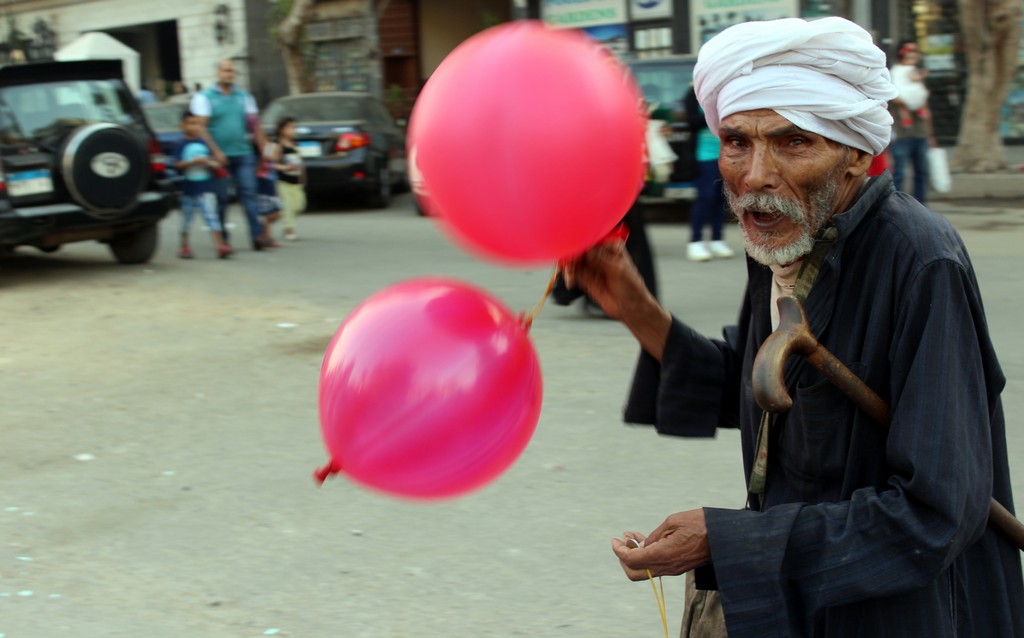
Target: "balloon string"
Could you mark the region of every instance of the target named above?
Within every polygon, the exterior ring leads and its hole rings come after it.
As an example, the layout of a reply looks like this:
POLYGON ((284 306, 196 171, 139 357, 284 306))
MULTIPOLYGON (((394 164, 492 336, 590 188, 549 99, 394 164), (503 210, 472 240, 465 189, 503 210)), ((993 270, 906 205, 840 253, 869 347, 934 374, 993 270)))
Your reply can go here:
POLYGON ((656 587, 654 583, 654 577, 648 568, 647 574, 653 590, 662 623, 665 637, 669 638, 669 634, 668 630, 666 605, 662 579, 658 576, 658 586, 656 587))
POLYGON ((545 291, 537 304, 532 309, 521 316, 521 319, 524 329, 529 330, 537 316, 539 315, 547 299, 551 294, 557 281, 557 277, 560 271, 558 266, 556 266, 550 278, 545 291))

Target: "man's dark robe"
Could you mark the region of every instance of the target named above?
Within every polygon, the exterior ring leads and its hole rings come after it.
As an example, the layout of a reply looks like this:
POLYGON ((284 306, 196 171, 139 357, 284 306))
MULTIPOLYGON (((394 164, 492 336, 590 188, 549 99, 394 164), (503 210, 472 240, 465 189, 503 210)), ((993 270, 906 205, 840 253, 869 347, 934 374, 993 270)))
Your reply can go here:
MULTIPOLYGON (((874 422, 801 357, 793 356, 786 368, 786 381, 795 404, 788 413, 775 417, 770 426, 766 489, 749 510, 705 509, 714 573, 721 592, 730 638, 753 636, 1024 637, 1024 588, 1019 551, 986 521, 990 496, 1013 510, 1000 392, 1006 383, 991 343, 976 278, 962 240, 949 223, 908 196, 895 192, 889 174, 873 178, 849 211, 833 218, 839 234, 804 305, 810 327, 821 343, 869 384, 893 409, 888 430, 874 422)), ((748 283, 737 327, 726 328, 724 340, 709 340, 674 320, 661 364, 642 353, 624 418, 631 423, 653 423, 660 433, 684 436, 713 436, 717 427, 740 427, 746 476, 750 476, 761 414, 751 391, 751 369, 757 350, 770 333, 771 270, 748 259, 748 283)))

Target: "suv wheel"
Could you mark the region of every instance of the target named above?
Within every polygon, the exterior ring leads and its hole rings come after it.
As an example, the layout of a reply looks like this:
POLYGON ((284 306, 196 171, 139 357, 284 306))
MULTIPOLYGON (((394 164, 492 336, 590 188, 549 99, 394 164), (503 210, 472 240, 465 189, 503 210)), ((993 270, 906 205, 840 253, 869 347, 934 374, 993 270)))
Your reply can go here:
POLYGON ((108 123, 97 123, 78 128, 69 137, 64 145, 60 161, 61 172, 69 193, 76 203, 92 213, 113 213, 125 211, 134 205, 149 179, 149 161, 148 152, 132 133, 123 127, 108 123))
POLYGON ((139 264, 148 262, 155 253, 158 241, 158 226, 154 223, 135 230, 115 235, 109 242, 109 247, 116 260, 122 264, 139 264))

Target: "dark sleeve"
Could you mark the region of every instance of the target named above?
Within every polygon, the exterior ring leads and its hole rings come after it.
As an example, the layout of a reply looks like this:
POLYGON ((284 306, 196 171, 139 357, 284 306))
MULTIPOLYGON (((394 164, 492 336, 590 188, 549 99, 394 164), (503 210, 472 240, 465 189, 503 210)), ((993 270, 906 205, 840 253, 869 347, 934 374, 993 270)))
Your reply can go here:
POLYGON ((706 338, 673 317, 672 324, 661 363, 642 350, 639 357, 623 418, 629 423, 654 425, 660 434, 694 437, 712 437, 719 425, 735 424, 736 419, 727 418, 729 402, 722 399, 732 393, 738 394, 739 380, 739 356, 734 344, 706 338))
POLYGON ((556 304, 564 306, 568 305, 578 298, 583 296, 583 290, 577 287, 568 288, 561 272, 556 275, 556 280, 552 290, 551 296, 556 304))
MULTIPOLYGON (((955 261, 938 261, 923 267, 907 287, 894 318, 886 360, 872 363, 891 366, 889 389, 892 419, 884 450, 891 473, 883 488, 868 487, 855 490, 847 501, 820 504, 788 503, 759 512, 706 509, 709 544, 731 636, 776 635, 804 635, 816 616, 830 607, 918 591, 935 581, 965 549, 978 540, 985 530, 993 473, 990 423, 991 379, 986 378, 984 355, 988 347, 981 305, 969 271, 955 261)), ((871 338, 886 338, 890 335, 867 335, 871 338)))
POLYGON ((685 97, 684 104, 687 120, 691 132, 694 136, 701 128, 707 128, 707 123, 704 114, 700 108, 699 103, 696 97, 695 90, 691 87, 685 97))

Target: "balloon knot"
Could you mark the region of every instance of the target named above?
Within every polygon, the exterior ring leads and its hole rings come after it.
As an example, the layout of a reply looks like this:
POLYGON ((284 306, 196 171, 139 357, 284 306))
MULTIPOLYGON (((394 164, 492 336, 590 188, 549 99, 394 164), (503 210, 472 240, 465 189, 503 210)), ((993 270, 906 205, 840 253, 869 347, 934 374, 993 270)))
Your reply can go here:
POLYGON ((336 461, 332 460, 324 466, 315 470, 313 473, 313 477, 318 486, 322 485, 327 478, 340 472, 342 468, 336 461))
POLYGON ((518 321, 524 330, 527 331, 531 328, 535 318, 535 315, 531 312, 521 312, 518 317, 518 321))
POLYGON ((625 242, 628 238, 629 234, 629 227, 623 222, 621 222, 613 229, 598 243, 602 244, 617 241, 625 242))

